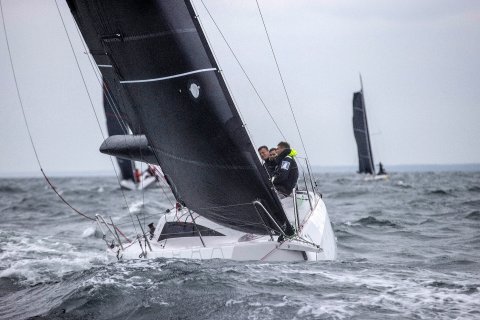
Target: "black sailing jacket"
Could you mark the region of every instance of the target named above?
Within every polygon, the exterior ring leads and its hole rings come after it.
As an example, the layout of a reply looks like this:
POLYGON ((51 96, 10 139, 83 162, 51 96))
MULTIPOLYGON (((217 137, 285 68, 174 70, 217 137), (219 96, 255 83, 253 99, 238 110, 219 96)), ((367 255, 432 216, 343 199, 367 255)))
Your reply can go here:
POLYGON ((278 191, 288 196, 292 193, 294 187, 296 186, 299 175, 298 167, 293 157, 289 155, 292 151, 291 149, 286 149, 276 157, 276 161, 277 165, 272 179, 274 185, 277 190, 278 191))
POLYGON ((277 164, 275 160, 266 159, 268 160, 264 160, 264 164, 263 165, 267 171, 270 177, 274 177, 273 176, 275 172, 276 166, 277 164))

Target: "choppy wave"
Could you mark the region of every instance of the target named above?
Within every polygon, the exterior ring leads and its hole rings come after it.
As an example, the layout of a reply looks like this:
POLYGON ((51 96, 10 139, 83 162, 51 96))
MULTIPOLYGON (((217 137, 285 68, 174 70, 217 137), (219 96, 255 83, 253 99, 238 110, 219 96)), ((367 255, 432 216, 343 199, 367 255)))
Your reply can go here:
POLYGON ((478 210, 477 210, 470 212, 466 217, 467 219, 476 220, 480 220, 480 211, 478 210))
POLYGON ((470 192, 480 192, 480 186, 471 186, 473 187, 469 187, 468 190, 470 192))
MULTIPOLYGON (((341 273, 336 264, 324 263, 283 264, 247 263, 239 264, 223 261, 207 261, 201 262, 156 260, 147 262, 132 261, 108 265, 83 272, 79 275, 70 275, 64 279, 65 297, 56 301, 55 306, 41 315, 46 319, 59 318, 80 319, 86 316, 98 319, 127 318, 134 315, 137 319, 149 319, 158 317, 168 319, 280 319, 309 319, 313 318, 342 319, 354 318, 379 319, 396 315, 402 318, 424 319, 445 318, 437 311, 448 312, 450 317, 468 318, 476 315, 479 297, 478 282, 470 282, 472 278, 450 280, 440 273, 422 269, 398 270, 396 266, 351 262, 343 263, 341 273), (378 270, 385 271, 381 275, 378 270)), ((44 288, 38 287, 33 291, 40 292, 44 288)))
POLYGON ((19 187, 15 187, 4 185, 0 185, 0 193, 20 193, 24 191, 24 190, 19 187))
POLYGON ((435 195, 449 195, 453 192, 449 190, 437 189, 433 189, 435 190, 431 190, 427 192, 428 194, 435 195))
MULTIPOLYGON (((476 319, 480 317, 480 283, 478 279, 480 243, 477 223, 480 219, 477 181, 480 181, 480 173, 464 175, 453 173, 392 173, 389 181, 367 181, 348 174, 319 174, 318 179, 338 241, 339 259, 333 262, 272 263, 256 262, 169 260, 139 260, 120 262, 110 261, 106 258, 104 244, 94 224, 76 215, 46 189, 42 180, 32 179, 26 184, 17 180, 0 181, 0 208, 2 215, 0 226, 0 318, 13 319, 178 319, 476 319)), ((97 213, 110 217, 128 234, 135 234, 128 210, 154 222, 158 214, 171 206, 159 190, 125 193, 125 200, 114 179, 65 179, 55 179, 55 184, 74 205, 91 216, 97 213)))
POLYGON ((394 223, 388 220, 386 220, 378 219, 372 216, 367 216, 369 217, 362 218, 356 221, 356 223, 366 226, 382 226, 393 227, 397 227, 397 224, 394 223))

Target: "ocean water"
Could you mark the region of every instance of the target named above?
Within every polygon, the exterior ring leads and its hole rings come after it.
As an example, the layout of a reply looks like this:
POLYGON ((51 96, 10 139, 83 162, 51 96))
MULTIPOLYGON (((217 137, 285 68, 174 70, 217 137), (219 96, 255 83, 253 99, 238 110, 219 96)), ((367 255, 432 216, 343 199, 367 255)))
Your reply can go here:
MULTIPOLYGON (((77 215, 57 198, 42 179, 0 179, 0 319, 323 319, 480 319, 480 172, 392 173, 389 181, 365 181, 359 175, 343 173, 317 174, 318 184, 323 194, 338 241, 338 260, 329 262, 269 263, 257 262, 170 260, 162 259, 115 262, 107 259, 104 243, 92 222, 77 215)), ((173 205, 160 188, 144 192, 126 192, 124 198, 114 178, 54 178, 53 182, 61 194, 73 205, 90 216, 98 213, 113 218, 128 235, 135 234, 131 221, 133 215, 138 214, 143 221, 156 223, 160 214, 173 205)))

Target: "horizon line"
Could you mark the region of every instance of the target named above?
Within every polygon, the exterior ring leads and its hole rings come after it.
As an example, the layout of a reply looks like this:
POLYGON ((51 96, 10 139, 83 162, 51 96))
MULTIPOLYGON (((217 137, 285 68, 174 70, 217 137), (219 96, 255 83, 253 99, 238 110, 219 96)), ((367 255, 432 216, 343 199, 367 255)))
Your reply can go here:
MULTIPOLYGON (((480 171, 480 163, 452 163, 448 164, 399 164, 386 166, 387 172, 409 172, 407 171, 417 172, 440 171, 440 172, 455 171, 460 171, 473 172, 480 171)), ((107 170, 90 170, 88 171, 54 171, 48 172, 48 176, 63 177, 90 177, 94 176, 105 177, 115 177, 115 173, 107 170)), ((331 173, 349 172, 356 173, 357 165, 312 165, 312 169, 317 172, 326 173, 333 172, 331 173)), ((40 171, 0 172, 0 179, 7 178, 33 178, 42 177, 42 173, 40 171)))

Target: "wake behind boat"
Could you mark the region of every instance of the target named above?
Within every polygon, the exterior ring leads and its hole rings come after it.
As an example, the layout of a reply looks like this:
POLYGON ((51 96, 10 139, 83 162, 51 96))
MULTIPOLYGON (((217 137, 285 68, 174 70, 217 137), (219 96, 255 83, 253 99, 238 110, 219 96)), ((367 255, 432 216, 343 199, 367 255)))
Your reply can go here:
POLYGON ((97 215, 97 223, 113 240, 108 242, 109 251, 119 258, 154 258, 158 257, 217 258, 244 260, 311 260, 334 259, 336 255, 336 242, 326 208, 314 185, 307 159, 305 165, 303 190, 294 190, 293 194, 281 200, 259 159, 239 115, 221 72, 206 39, 191 1, 125 1, 120 5, 115 1, 84 1, 68 0, 68 5, 105 82, 105 88, 114 99, 111 105, 119 114, 124 115, 132 134, 112 135, 101 145, 101 152, 132 161, 140 161, 159 166, 178 204, 178 211, 161 216, 155 231, 149 231, 138 221, 142 231, 133 242, 126 243, 120 236, 118 227, 97 215))

